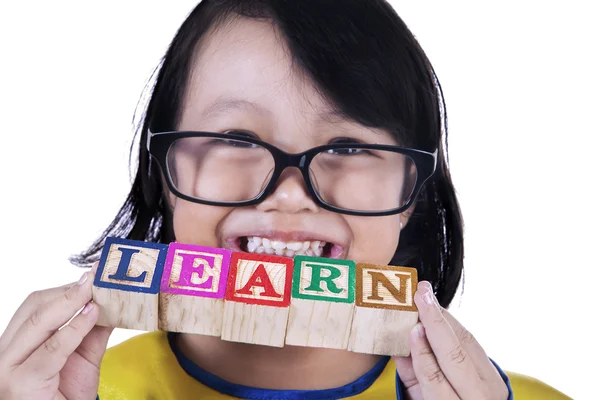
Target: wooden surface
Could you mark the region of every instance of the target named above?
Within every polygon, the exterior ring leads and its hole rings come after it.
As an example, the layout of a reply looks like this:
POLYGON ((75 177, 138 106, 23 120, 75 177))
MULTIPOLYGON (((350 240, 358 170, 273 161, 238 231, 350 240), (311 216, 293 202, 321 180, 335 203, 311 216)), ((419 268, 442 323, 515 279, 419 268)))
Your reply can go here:
POLYGON ((221 338, 226 340, 282 347, 284 343, 291 295, 291 286, 293 266, 293 259, 284 257, 236 252, 232 253, 225 300, 222 333, 221 338))
POLYGON ((352 322, 354 308, 354 304, 350 303, 309 300, 292 298, 285 343, 289 345, 338 349, 347 349, 349 344, 349 339, 352 322))
POLYGON ((92 292, 92 299, 99 306, 100 312, 98 325, 149 331, 158 330, 158 296, 160 280, 168 246, 160 244, 132 241, 122 239, 108 238, 104 247, 94 281, 92 292))
POLYGON ((287 321, 288 319, 289 307, 280 307, 266 306, 230 301, 225 300, 223 323, 221 338, 224 340, 270 346, 283 347, 285 339, 287 321))
POLYGON ((395 356, 410 356, 409 333, 412 328, 418 321, 418 312, 408 311, 402 311, 380 308, 369 308, 356 306, 354 310, 354 315, 348 349, 353 352, 395 356))
POLYGON ((347 349, 355 300, 355 262, 348 260, 340 260, 303 256, 295 256, 295 260, 292 287, 292 296, 286 338, 286 344, 291 345, 340 349, 347 349))
POLYGON ((417 311, 417 308, 413 301, 414 294, 417 289, 417 269, 398 266, 379 266, 371 264, 361 263, 356 263, 356 304, 360 307, 392 309, 393 310, 417 311))
POLYGON ((159 290, 158 283, 162 275, 163 261, 158 261, 165 256, 167 246, 164 247, 164 252, 160 249, 127 244, 114 243, 106 247, 99 264, 94 285, 114 289, 152 293, 157 294, 159 290), (127 260, 123 259, 126 255, 130 256, 127 260))
POLYGON ((160 290, 160 299, 159 306, 160 312, 159 329, 166 331, 191 333, 215 336, 220 336, 223 321, 224 299, 230 261, 231 251, 222 249, 176 243, 170 243, 167 255, 160 290))
POLYGON ((348 349, 355 352, 374 354, 398 356, 406 356, 410 355, 409 338, 409 332, 418 321, 418 310, 413 300, 417 285, 417 271, 413 268, 394 266, 379 266, 370 264, 356 263, 356 301, 348 349))
POLYGON ((224 306, 224 300, 212 298, 186 295, 176 295, 168 293, 160 293, 159 311, 159 329, 164 331, 200 334, 212 336, 221 336, 221 330, 223 322, 224 306))
POLYGON ((279 347, 290 345, 342 349, 363 353, 409 356, 409 332, 418 320, 418 312, 413 300, 418 278, 415 268, 380 266, 350 261, 303 256, 291 258, 270 255, 233 252, 228 250, 174 243, 169 246, 163 244, 108 238, 105 243, 94 281, 93 298, 100 308, 99 325, 148 331, 160 330, 217 336, 224 340, 279 347))
POLYGON ((216 298, 224 298, 230 262, 231 251, 222 249, 176 243, 170 243, 163 274, 161 281, 161 292, 176 294, 216 298))
POLYGON ((154 331, 158 330, 158 305, 159 299, 157 294, 146 293, 114 289, 110 289, 94 286, 93 289, 93 300, 99 307, 100 312, 97 325, 120 328, 148 331, 154 331))
POLYGON ((290 303, 293 266, 293 259, 279 256, 234 252, 231 257, 225 300, 235 301, 244 303, 280 307, 288 307, 290 303))

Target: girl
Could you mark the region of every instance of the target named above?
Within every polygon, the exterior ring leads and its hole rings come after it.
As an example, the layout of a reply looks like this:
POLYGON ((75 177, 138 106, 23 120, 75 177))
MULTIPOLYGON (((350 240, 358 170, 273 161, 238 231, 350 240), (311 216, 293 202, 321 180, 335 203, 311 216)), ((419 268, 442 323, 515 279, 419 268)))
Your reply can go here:
POLYGON ((318 255, 375 263, 415 266, 421 280, 415 298, 421 322, 411 332, 411 357, 391 358, 335 350, 294 347, 274 348, 228 342, 213 337, 159 332, 143 334, 105 352, 111 329, 94 326, 99 310, 90 300, 93 271, 84 273, 79 283, 32 294, 19 308, 0 340, 0 398, 5 399, 151 399, 342 399, 458 399, 565 398, 539 382, 514 374, 506 374, 490 360, 472 336, 447 311, 461 277, 463 251, 461 217, 446 162, 444 105, 440 86, 425 54, 402 21, 384 0, 205 0, 190 14, 175 37, 162 63, 141 130, 138 172, 127 201, 103 236, 75 262, 88 267, 97 260, 106 235, 167 243, 174 241, 253 252, 271 252, 275 242, 298 254, 294 241, 311 241, 318 255), (289 158, 286 154, 306 153, 307 157, 289 158), (82 307, 81 313, 59 330, 82 307), (291 161, 281 169, 280 160, 291 161))

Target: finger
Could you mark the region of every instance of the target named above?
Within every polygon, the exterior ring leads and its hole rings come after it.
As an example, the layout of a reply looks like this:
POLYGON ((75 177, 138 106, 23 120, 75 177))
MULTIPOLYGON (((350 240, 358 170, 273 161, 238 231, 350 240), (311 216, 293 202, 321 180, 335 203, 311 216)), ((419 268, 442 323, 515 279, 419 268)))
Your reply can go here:
POLYGON ((442 308, 442 311, 444 316, 450 325, 464 348, 470 356, 477 369, 482 380, 486 382, 486 385, 493 384, 499 390, 506 387, 498 371, 488 357, 485 351, 470 332, 449 312, 442 308))
POLYGON ((450 312, 442 308, 441 310, 444 317, 447 321, 455 333, 455 334, 465 349, 467 349, 470 354, 484 357, 487 359, 485 352, 471 333, 463 326, 459 322, 450 312))
MULTIPOLYGON (((18 308, 9 322, 0 338, 0 352, 2 352, 9 344, 13 339, 16 332, 23 323, 32 315, 34 311, 38 309, 43 305, 63 295, 76 282, 72 282, 61 286, 33 292, 27 298, 18 308)), ((94 276, 98 266, 98 261, 92 265, 91 271, 94 276)))
POLYGON ((406 357, 393 357, 396 367, 398 375, 404 386, 405 390, 409 396, 410 400, 423 400, 423 398, 419 386, 418 387, 419 382, 416 376, 413 366, 413 361, 411 356, 406 357))
POLYGON ((417 395, 424 399, 440 399, 447 400, 459 398, 440 366, 428 341, 426 335, 426 331, 422 324, 418 323, 410 332, 410 336, 411 356, 413 360, 413 366, 415 374, 419 382, 419 386, 413 386, 414 390, 418 389, 417 395))
POLYGON ((6 350, 6 360, 13 366, 21 363, 58 330, 62 326, 68 322, 82 307, 92 299, 92 278, 90 272, 85 272, 79 282, 63 293, 63 295, 56 298, 36 309, 17 330, 12 340, 6 350))
POLYGON ((42 343, 19 368, 29 376, 44 380, 48 380, 57 374, 64 366, 68 358, 81 344, 86 335, 92 330, 98 318, 99 314, 98 306, 90 301, 83 309, 71 322, 55 333, 42 343))
POLYGON ((97 261, 93 263, 90 269, 90 271, 95 278, 95 276, 99 265, 99 261, 97 261))
POLYGON ((61 370, 60 375, 75 377, 75 379, 61 380, 59 387, 59 391, 64 394, 83 393, 96 393, 98 388, 99 380, 99 376, 97 372, 100 368, 101 361, 106 350, 108 340, 113 328, 110 328, 96 325, 92 329, 85 337, 74 353, 69 356, 64 367, 61 370), (76 379, 80 376, 85 376, 85 379, 76 379), (90 373, 90 371, 96 371, 96 373, 90 373))
POLYGON ((441 308, 436 300, 429 282, 419 282, 414 300, 419 310, 419 316, 427 334, 427 339, 443 372, 461 399, 479 399, 483 389, 483 384, 476 367, 471 358, 455 334, 452 328, 442 313, 441 308))
POLYGON ((106 350, 109 338, 114 329, 113 327, 94 326, 88 335, 83 340, 75 351, 91 364, 98 368, 99 368, 104 354, 106 350))
POLYGON ((11 319, 5 330, 0 338, 0 353, 7 347, 14 337, 16 332, 23 323, 30 317, 33 312, 44 304, 45 304, 64 294, 74 283, 70 283, 65 285, 31 293, 19 307, 11 319))

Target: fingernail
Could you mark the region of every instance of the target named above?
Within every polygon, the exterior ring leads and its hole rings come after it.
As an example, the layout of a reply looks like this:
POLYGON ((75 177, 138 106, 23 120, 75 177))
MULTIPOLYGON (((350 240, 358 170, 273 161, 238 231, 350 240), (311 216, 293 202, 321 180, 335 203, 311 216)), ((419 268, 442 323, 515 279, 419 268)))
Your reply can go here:
POLYGON ((91 310, 93 306, 92 307, 92 303, 87 303, 86 305, 81 312, 81 313, 85 315, 89 313, 91 310))
POLYGON ((424 338, 425 336, 425 331, 423 325, 420 323, 416 325, 416 329, 417 333, 420 338, 424 338))
POLYGON ((429 289, 425 291, 425 292, 422 296, 422 297, 424 301, 427 305, 433 305, 435 301, 433 297, 433 291, 432 293, 431 289, 429 289))
POLYGON ((83 285, 87 280, 88 276, 87 272, 85 273, 84 273, 81 277, 78 282, 78 285, 83 285))

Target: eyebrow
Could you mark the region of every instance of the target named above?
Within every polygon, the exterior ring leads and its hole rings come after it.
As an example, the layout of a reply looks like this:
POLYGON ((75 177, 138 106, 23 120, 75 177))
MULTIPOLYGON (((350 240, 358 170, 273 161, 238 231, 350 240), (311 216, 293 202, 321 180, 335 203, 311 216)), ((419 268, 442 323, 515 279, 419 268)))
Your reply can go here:
POLYGON ((207 107, 202 114, 202 118, 208 118, 225 112, 231 110, 245 110, 263 116, 267 116, 272 114, 269 110, 258 104, 244 99, 225 97, 220 97, 207 107))
MULTIPOLYGON (((205 109, 202 114, 202 118, 206 119, 213 117, 231 110, 243 110, 251 112, 261 116, 271 116, 272 112, 258 103, 241 98, 229 97, 219 97, 205 109)), ((339 110, 330 109, 319 113, 318 116, 321 121, 334 125, 350 122, 346 118, 339 110)))

